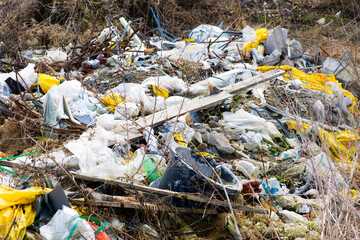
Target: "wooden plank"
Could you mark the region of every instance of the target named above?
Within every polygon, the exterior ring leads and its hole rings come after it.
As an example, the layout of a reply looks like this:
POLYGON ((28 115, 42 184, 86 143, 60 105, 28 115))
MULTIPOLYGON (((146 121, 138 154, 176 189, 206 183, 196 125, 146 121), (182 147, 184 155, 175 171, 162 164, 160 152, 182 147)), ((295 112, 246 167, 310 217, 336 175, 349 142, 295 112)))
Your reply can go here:
POLYGON ((163 123, 177 116, 180 116, 184 114, 193 112, 197 111, 201 109, 205 109, 216 105, 220 103, 224 100, 228 98, 232 97, 232 95, 225 91, 220 92, 220 93, 206 97, 202 98, 198 97, 187 102, 183 104, 178 105, 165 110, 160 111, 149 115, 136 121, 137 128, 140 129, 144 128, 147 126, 155 126, 163 123))
MULTIPOLYGON (((171 208, 167 207, 162 207, 161 205, 151 204, 145 203, 147 204, 143 205, 139 203, 124 203, 116 201, 115 202, 109 201, 100 201, 96 200, 92 202, 92 206, 101 207, 120 208, 125 209, 150 210, 156 212, 176 212, 180 213, 197 214, 215 215, 219 214, 217 210, 212 208, 210 209, 188 208, 184 208, 176 207, 172 206, 171 208)), ((84 201, 78 200, 70 200, 72 204, 80 206, 84 205, 84 201)))
MULTIPOLYGON (((116 180, 108 180, 87 176, 77 174, 73 174, 75 179, 79 179, 87 181, 100 182, 104 182, 110 185, 119 186, 123 188, 131 190, 135 190, 148 193, 149 194, 161 195, 170 197, 174 197, 207 204, 215 206, 228 207, 227 201, 223 201, 216 199, 210 199, 196 194, 192 194, 181 192, 176 192, 168 190, 160 189, 141 185, 131 182, 123 182, 116 180)), ((267 213, 262 210, 248 207, 235 203, 233 203, 232 206, 235 209, 251 212, 262 213, 267 213)), ((1 161, 0 164, 1 166, 1 161)))
MULTIPOLYGON (((91 189, 86 189, 86 192, 91 194, 93 192, 95 193, 96 199, 93 199, 91 203, 93 205, 101 207, 112 207, 128 209, 149 210, 157 212, 173 212, 175 211, 183 213, 187 213, 194 214, 192 213, 203 214, 219 214, 215 207, 205 209, 197 208, 193 208, 175 207, 166 202, 160 203, 156 203, 140 202, 136 199, 132 197, 119 196, 115 196, 103 194, 96 192, 96 193, 91 189)), ((84 199, 74 199, 70 202, 80 205, 84 204, 84 199)))
MULTIPOLYGON (((150 194, 166 196, 170 197, 174 197, 207 204, 214 206, 224 207, 228 207, 227 202, 216 199, 212 199, 201 196, 197 194, 192 194, 161 189, 141 185, 131 182, 124 182, 117 180, 108 180, 100 178, 93 177, 72 173, 75 179, 93 182, 101 182, 109 185, 118 186, 130 190, 135 190, 146 193, 150 194)), ((21 164, 10 161, 0 161, 0 166, 5 166, 9 167, 22 169, 25 167, 28 172, 34 172, 38 173, 40 172, 44 172, 41 167, 37 167, 29 165, 21 164)), ((259 209, 247 207, 236 203, 232 203, 232 207, 239 210, 243 211, 261 213, 267 213, 266 211, 259 209)))
POLYGON ((132 141, 143 135, 140 133, 145 127, 149 126, 153 127, 161 124, 175 117, 180 116, 187 113, 191 113, 214 106, 220 103, 226 99, 232 97, 235 92, 241 91, 273 79, 284 74, 286 72, 278 69, 274 69, 265 73, 262 73, 256 76, 224 88, 222 90, 220 93, 212 95, 205 97, 198 97, 188 101, 183 104, 179 104, 173 107, 149 115, 143 118, 138 119, 132 124, 122 126, 119 128, 130 132, 127 138, 128 141, 132 141))

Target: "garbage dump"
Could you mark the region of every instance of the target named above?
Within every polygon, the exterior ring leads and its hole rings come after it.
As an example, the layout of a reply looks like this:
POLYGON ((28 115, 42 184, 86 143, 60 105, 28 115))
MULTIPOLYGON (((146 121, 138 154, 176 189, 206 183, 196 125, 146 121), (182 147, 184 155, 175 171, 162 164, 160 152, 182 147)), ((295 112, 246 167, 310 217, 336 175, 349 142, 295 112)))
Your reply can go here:
MULTIPOLYGON (((186 39, 173 38, 159 25, 153 37, 147 38, 133 26, 133 22, 122 16, 108 21, 108 25, 84 44, 42 50, 28 49, 20 54, 28 63, 24 68, 0 73, 0 111, 3 137, 7 128, 14 138, 27 137, 32 144, 19 150, 0 149, 0 202, 1 218, 0 239, 264 239, 334 239, 332 231, 342 232, 347 226, 359 230, 359 189, 356 183, 359 171, 359 93, 345 87, 346 82, 353 81, 344 70, 359 71, 343 59, 322 56, 299 40, 290 38, 291 30, 280 26, 273 28, 234 28, 201 23, 188 31, 186 39)), ((359 239, 358 232, 347 229, 348 239, 359 239)), ((319 24, 327 24, 321 18, 319 24)))

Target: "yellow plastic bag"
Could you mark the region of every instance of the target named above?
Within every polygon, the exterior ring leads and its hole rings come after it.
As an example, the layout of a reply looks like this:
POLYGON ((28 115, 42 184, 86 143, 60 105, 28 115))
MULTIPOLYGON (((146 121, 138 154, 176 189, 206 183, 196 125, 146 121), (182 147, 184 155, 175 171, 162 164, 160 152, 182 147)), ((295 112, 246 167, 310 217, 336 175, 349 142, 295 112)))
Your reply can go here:
POLYGON ((162 96, 160 97, 168 98, 170 94, 168 91, 162 88, 158 87, 154 85, 150 85, 152 86, 153 93, 157 96, 162 96))
POLYGON ((35 188, 23 190, 15 190, 11 188, 7 187, 0 186, 0 239, 3 239, 9 231, 8 239, 15 239, 20 240, 24 238, 26 231, 26 227, 31 225, 34 221, 36 213, 35 204, 35 199, 37 195, 45 194, 45 190, 39 188, 35 188))
POLYGON ((107 107, 113 112, 115 111, 118 104, 122 102, 125 102, 125 99, 124 99, 120 96, 116 94, 112 93, 110 93, 101 99, 101 104, 106 107, 107 107))
POLYGON ((52 86, 56 85, 60 85, 60 80, 56 79, 56 78, 46 74, 42 73, 40 73, 38 83, 41 89, 44 93, 48 93, 47 92, 52 86))
MULTIPOLYGON (((322 143, 329 149, 330 155, 333 160, 338 162, 342 162, 348 164, 351 166, 352 161, 355 160, 356 155, 357 151, 356 146, 360 139, 360 137, 358 134, 348 130, 337 132, 329 132, 318 127, 318 135, 322 143)), ((311 125, 303 123, 300 127, 295 121, 291 121, 286 123, 290 129, 295 129, 300 133, 304 133, 311 125)), ((355 165, 358 167, 358 164, 355 165)))
POLYGON ((260 43, 263 43, 267 41, 268 35, 268 30, 263 28, 259 29, 256 29, 255 32, 257 39, 253 42, 246 44, 243 50, 243 55, 245 55, 245 51, 249 51, 253 48, 257 48, 260 43))
POLYGON ((276 68, 287 71, 283 76, 285 81, 295 80, 296 79, 302 81, 301 86, 307 88, 319 91, 326 93, 333 94, 332 90, 326 85, 328 82, 332 82, 336 84, 343 91, 344 97, 349 96, 353 104, 349 109, 354 113, 358 113, 359 111, 357 107, 358 103, 358 99, 352 95, 349 91, 343 89, 340 83, 339 84, 332 73, 328 76, 323 74, 315 73, 309 75, 295 68, 286 65, 284 66, 264 66, 258 67, 259 71, 266 72, 276 68))

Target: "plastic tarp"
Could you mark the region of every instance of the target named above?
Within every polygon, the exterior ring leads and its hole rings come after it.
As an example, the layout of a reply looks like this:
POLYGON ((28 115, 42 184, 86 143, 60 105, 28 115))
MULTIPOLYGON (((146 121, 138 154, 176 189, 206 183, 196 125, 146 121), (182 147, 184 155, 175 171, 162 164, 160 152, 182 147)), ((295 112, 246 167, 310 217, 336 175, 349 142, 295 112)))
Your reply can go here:
MULTIPOLYGON (((356 133, 349 130, 342 131, 336 132, 331 132, 318 128, 316 129, 313 129, 318 135, 322 142, 329 150, 330 155, 333 160, 351 165, 353 160, 355 160, 357 156, 357 146, 360 140, 360 136, 356 133)), ((308 128, 312 127, 311 125, 303 123, 300 125, 293 121, 286 123, 290 129, 294 129, 301 133, 305 133, 308 128)))
POLYGON ((24 238, 26 231, 26 227, 31 225, 35 219, 36 211, 34 202, 37 195, 40 195, 45 193, 44 189, 39 188, 35 188, 23 190, 15 190, 12 188, 0 186, 0 238, 3 239, 9 232, 8 239, 15 239, 20 240, 24 238))
POLYGON ((348 91, 343 89, 340 83, 337 82, 333 73, 327 76, 323 74, 315 73, 309 75, 295 68, 286 65, 284 66, 262 66, 257 69, 263 72, 266 72, 276 68, 287 71, 283 76, 285 81, 289 81, 298 79, 302 82, 301 86, 307 88, 319 91, 330 94, 339 95, 339 93, 335 94, 334 90, 338 91, 339 88, 342 92, 344 96, 335 96, 345 98, 349 97, 353 105, 349 108, 353 113, 357 113, 359 111, 356 106, 358 105, 358 100, 353 94, 348 91))

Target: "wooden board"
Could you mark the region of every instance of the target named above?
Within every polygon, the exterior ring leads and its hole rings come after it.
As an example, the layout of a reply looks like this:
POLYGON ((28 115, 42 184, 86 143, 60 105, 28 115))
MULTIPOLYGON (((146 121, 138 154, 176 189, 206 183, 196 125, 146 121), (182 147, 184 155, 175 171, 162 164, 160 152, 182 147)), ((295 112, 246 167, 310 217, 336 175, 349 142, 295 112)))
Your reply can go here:
MULTIPOLYGON (((159 196, 175 197, 178 198, 185 199, 218 207, 228 207, 228 202, 216 199, 212 199, 202 196, 198 194, 193 194, 180 192, 176 192, 168 190, 160 189, 137 184, 133 182, 125 182, 117 180, 110 180, 82 175, 74 173, 70 173, 75 179, 93 182, 101 182, 109 185, 118 186, 130 190, 134 190, 147 193, 148 194, 153 194, 159 196)), ((41 167, 37 167, 29 165, 21 164, 10 161, 0 161, 0 166, 4 166, 9 167, 22 169, 25 167, 28 172, 34 172, 38 173, 40 172, 44 172, 41 167)), ((261 213, 267 213, 267 211, 265 210, 247 207, 236 203, 232 203, 232 208, 243 211, 261 213)))
POLYGON ((273 79, 284 74, 286 72, 278 69, 274 69, 265 73, 262 73, 258 75, 248 79, 221 89, 222 90, 220 93, 212 95, 205 97, 197 97, 182 104, 179 104, 173 107, 160 111, 137 120, 131 124, 120 126, 123 131, 127 131, 129 133, 123 135, 127 135, 126 139, 129 141, 132 141, 144 135, 140 132, 147 126, 153 127, 161 124, 175 117, 180 116, 184 114, 194 112, 214 106, 220 103, 226 99, 232 97, 235 93, 249 88, 273 79))

